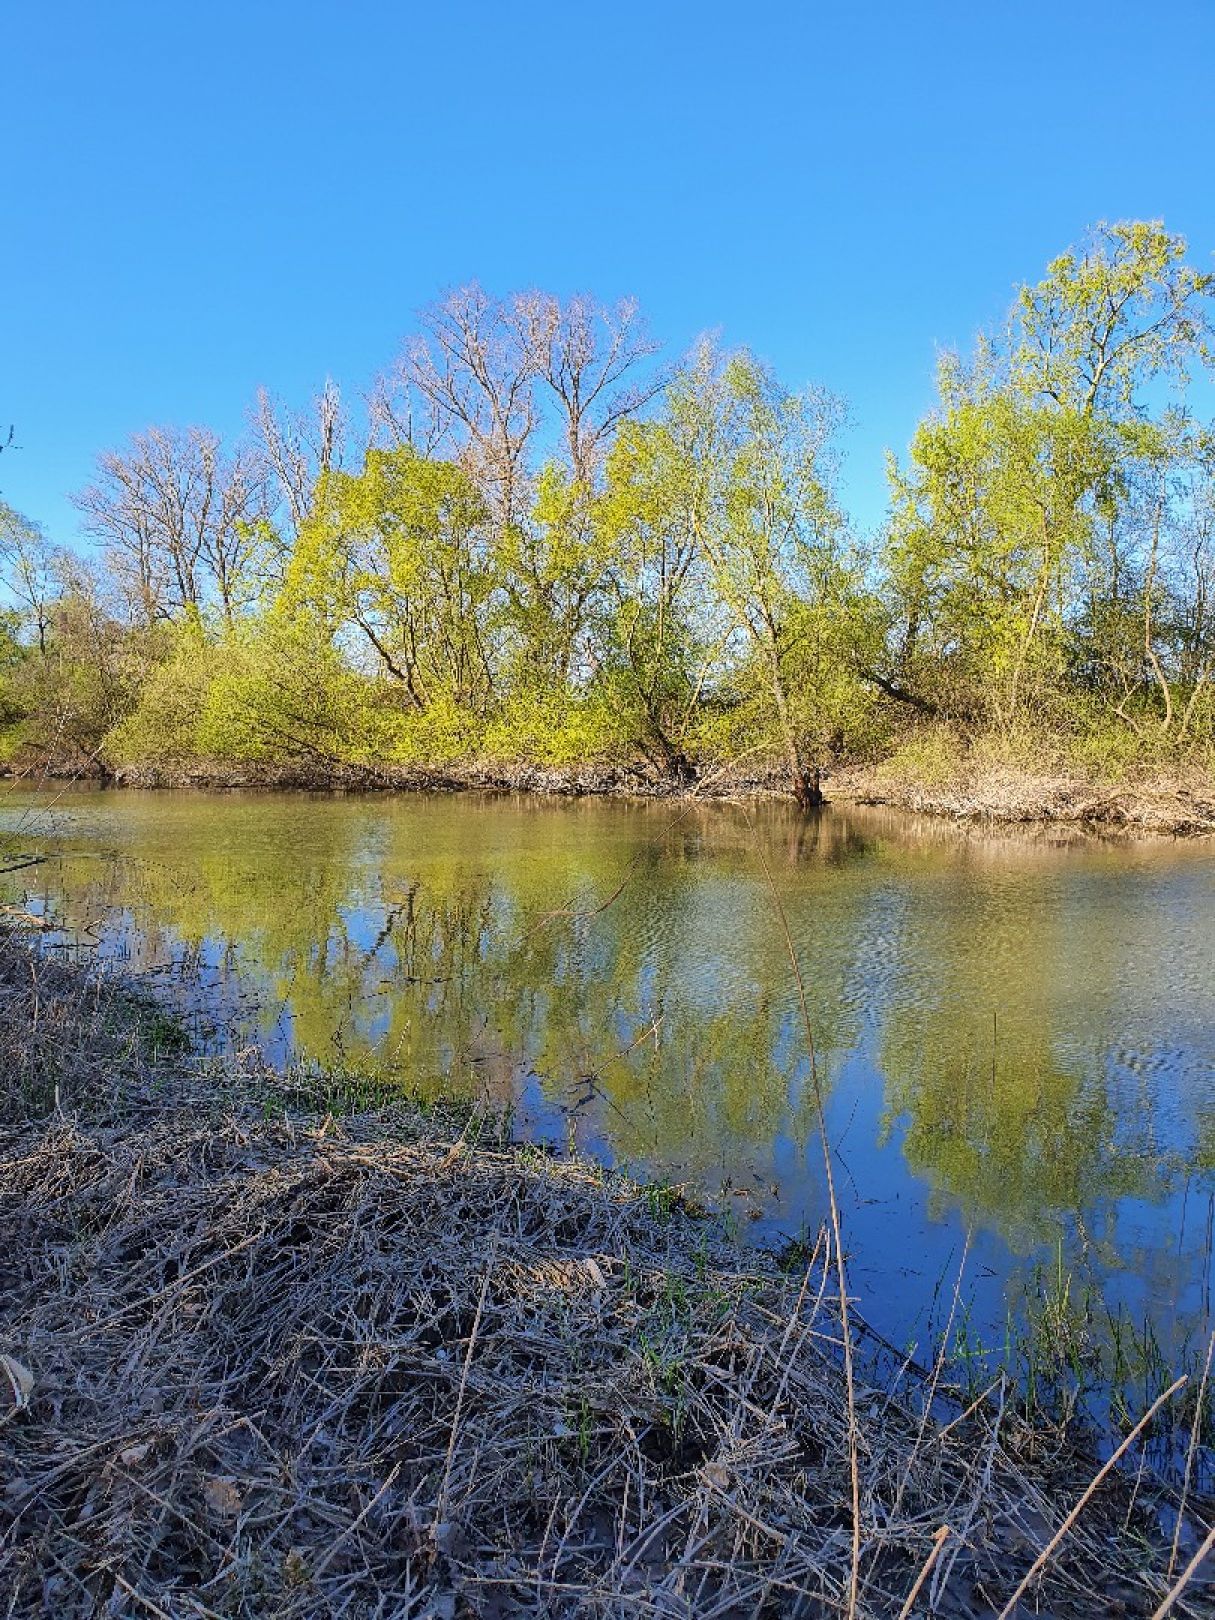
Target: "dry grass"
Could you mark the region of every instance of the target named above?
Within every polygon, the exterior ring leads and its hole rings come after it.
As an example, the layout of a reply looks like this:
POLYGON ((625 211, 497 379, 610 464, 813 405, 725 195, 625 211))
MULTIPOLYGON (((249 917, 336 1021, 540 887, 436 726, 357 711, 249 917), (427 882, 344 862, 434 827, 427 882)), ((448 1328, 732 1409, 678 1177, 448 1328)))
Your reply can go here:
POLYGON ((846 768, 832 775, 827 786, 832 798, 889 806, 954 820, 1083 827, 1135 834, 1186 837, 1215 834, 1215 782, 1209 772, 1193 767, 1127 769, 1113 778, 1048 760, 1034 765, 982 754, 969 755, 960 749, 943 759, 894 758, 879 766, 846 768))
MULTIPOLYGON (((186 1044, 181 1027, 152 1000, 130 992, 105 973, 85 971, 79 964, 38 954, 22 945, 10 918, 0 917, 0 1127, 59 1112, 97 1107, 111 1113, 117 1104, 154 1103, 163 1082, 178 1075, 164 1063, 179 1058, 186 1044)), ((23 931, 36 936, 35 917, 23 931)))
MULTIPOLYGON (((852 1440, 860 1484, 860 1615, 996 1614, 1078 1503, 1089 1479, 1067 1453, 1048 1457, 1005 1416, 998 1390, 966 1416, 944 1396, 924 1421, 924 1388, 856 1335, 853 1408, 847 1399, 834 1249, 825 1234, 807 1270, 787 1276, 763 1256, 738 1254, 715 1228, 670 1199, 594 1168, 481 1139, 400 1108, 335 1121, 301 1113, 266 1120, 239 1075, 218 1100, 211 1081, 154 1061, 144 1035, 120 1037, 121 994, 33 964, 26 972, 1 949, 0 1040, 11 1053, 38 1002, 73 1051, 71 1002, 116 1048, 107 1063, 124 1077, 117 1093, 101 1087, 96 1067, 72 1109, 11 1125, 0 1139, 0 1343, 11 1389, 0 1376, 0 1614, 8 1616, 485 1616, 513 1614, 712 1617, 839 1614, 847 1607, 852 1565, 852 1440)), ((1150 1614, 1168 1593, 1169 1540, 1143 1488, 1111 1474, 1061 1541, 1030 1597, 1053 1615, 1150 1614)), ((1171 1613, 1211 1613, 1197 1569, 1171 1613)), ((24 1093, 37 1091, 34 1062, 24 1066, 24 1093)), ((47 1051, 61 1085, 72 1066, 47 1051)))

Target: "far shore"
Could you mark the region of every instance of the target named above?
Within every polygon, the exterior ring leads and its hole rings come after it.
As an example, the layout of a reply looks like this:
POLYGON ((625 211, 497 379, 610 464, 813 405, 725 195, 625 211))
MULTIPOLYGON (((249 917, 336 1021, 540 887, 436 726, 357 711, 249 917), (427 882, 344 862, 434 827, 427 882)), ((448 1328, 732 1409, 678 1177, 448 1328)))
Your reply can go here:
MULTIPOLYGON (((1163 837, 1203 837, 1215 834, 1215 777, 1200 768, 1144 766, 1110 777, 1063 767, 1034 768, 962 755, 945 770, 918 771, 899 760, 824 768, 822 779, 825 804, 881 806, 964 823, 1054 826, 1163 837)), ((428 767, 362 764, 323 760, 284 763, 213 761, 153 762, 104 768, 94 762, 59 761, 6 766, 7 778, 27 782, 77 780, 124 788, 407 793, 479 792, 680 802, 705 801, 793 802, 785 777, 776 765, 747 770, 740 767, 707 767, 691 778, 663 777, 636 766, 595 763, 572 765, 477 762, 428 767)))

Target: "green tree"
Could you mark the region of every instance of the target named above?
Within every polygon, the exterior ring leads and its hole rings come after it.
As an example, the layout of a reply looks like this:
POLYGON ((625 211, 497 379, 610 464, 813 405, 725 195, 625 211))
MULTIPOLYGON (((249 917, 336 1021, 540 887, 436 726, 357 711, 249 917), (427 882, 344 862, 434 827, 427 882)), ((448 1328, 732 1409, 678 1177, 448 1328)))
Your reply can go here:
POLYGON ((283 591, 288 611, 302 605, 317 610, 337 639, 352 637, 374 671, 394 682, 410 708, 421 713, 443 698, 478 715, 486 712, 495 688, 495 640, 501 621, 501 583, 488 531, 486 507, 471 479, 453 462, 428 460, 408 448, 368 452, 362 474, 328 473, 322 480, 313 511, 301 530, 283 591))
MULTIPOLYGON (((828 649, 848 617, 855 583, 849 571, 846 524, 834 490, 833 438, 843 414, 839 402, 820 390, 790 393, 747 352, 721 355, 705 344, 668 391, 661 416, 640 434, 632 453, 644 462, 643 509, 661 556, 670 556, 681 591, 695 568, 709 604, 703 639, 718 646, 723 662, 716 684, 725 676, 744 699, 758 699, 758 718, 783 755, 794 797, 805 808, 821 802, 822 746, 814 725, 827 689, 826 668, 843 667, 828 649)), ((698 676, 698 692, 709 684, 698 676)))
POLYGON ((971 365, 947 356, 939 370, 939 406, 916 432, 906 469, 891 462, 892 508, 885 562, 896 627, 882 684, 886 690, 963 719, 1013 728, 1029 703, 1057 721, 1079 663, 1104 682, 1118 666, 1126 697, 1157 677, 1150 615, 1162 568, 1161 532, 1188 434, 1180 407, 1151 410, 1166 383, 1183 390, 1196 367, 1211 359, 1209 301, 1215 281, 1184 264, 1185 242, 1155 223, 1101 226, 1083 247, 1055 259, 1041 283, 1021 289, 1000 340, 982 340, 971 365))
POLYGON ((1025 390, 1062 408, 1116 420, 1143 419, 1147 412, 1146 386, 1161 377, 1184 388, 1197 364, 1212 360, 1211 300, 1215 298, 1215 274, 1200 272, 1186 263, 1186 238, 1166 231, 1161 221, 1099 224, 1078 249, 1070 249, 1052 262, 1043 281, 1020 289, 1009 321, 1010 376, 1025 390))

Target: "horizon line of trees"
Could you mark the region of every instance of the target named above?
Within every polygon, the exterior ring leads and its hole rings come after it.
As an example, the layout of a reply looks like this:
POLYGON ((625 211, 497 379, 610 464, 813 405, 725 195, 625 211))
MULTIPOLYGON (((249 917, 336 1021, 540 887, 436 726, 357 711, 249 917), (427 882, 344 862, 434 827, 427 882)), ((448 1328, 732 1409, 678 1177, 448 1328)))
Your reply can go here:
POLYGON ((703 341, 680 363, 665 362, 634 304, 460 288, 423 312, 417 331, 369 395, 362 434, 332 382, 302 414, 259 393, 245 435, 227 442, 210 429, 153 427, 99 458, 94 481, 75 497, 99 561, 53 546, 37 524, 0 504, 0 573, 8 603, 0 636, 0 711, 10 750, 77 762, 245 760, 381 765, 502 757, 614 763, 681 782, 725 761, 779 760, 800 804, 818 802, 820 773, 838 760, 881 753, 918 724, 944 724, 963 735, 1118 732, 1133 748, 1208 749, 1215 740, 1215 427, 1192 410, 1192 392, 1212 363, 1214 277, 1187 262, 1186 242, 1156 221, 1101 225, 1020 292, 1002 326, 938 365, 938 398, 902 461, 889 457, 890 511, 878 534, 858 534, 838 496, 843 402, 819 387, 790 390, 750 352, 703 341))

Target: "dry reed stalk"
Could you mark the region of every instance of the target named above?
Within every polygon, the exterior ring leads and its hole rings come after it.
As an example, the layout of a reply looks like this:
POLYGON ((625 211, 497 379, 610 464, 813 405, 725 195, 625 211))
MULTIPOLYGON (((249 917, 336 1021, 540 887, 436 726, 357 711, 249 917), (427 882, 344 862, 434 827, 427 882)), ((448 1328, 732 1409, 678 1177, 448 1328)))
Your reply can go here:
POLYGON ((1152 1614, 1151 1620, 1163 1620, 1190 1583, 1205 1559, 1215 1547, 1215 1525, 1210 1530, 1186 1567, 1166 1596, 1152 1614))
POLYGON ((1023 1595, 1077 1520, 1083 1509, 1107 1476, 1164 1403, 1186 1384, 1188 1375, 1183 1375, 1160 1394, 1095 1475, 1080 1498, 1030 1567, 1000 1612, 998 1620, 1007 1620, 1023 1595))
POLYGON ((467 1386, 469 1372, 477 1341, 497 1250, 497 1239, 495 1234, 480 1291, 459 1383, 444 1468, 443 1478, 436 1505, 432 1536, 437 1536, 440 1524, 444 1521, 452 1467, 467 1386))
POLYGON ((942 1524, 934 1537, 931 1549, 913 1584, 899 1613, 898 1620, 909 1620, 917 1597, 932 1570, 951 1531, 949 1524, 942 1524))
POLYGON ((933 1365, 932 1373, 915 1442, 907 1461, 902 1483, 896 1497, 896 1510, 901 1504, 904 1490, 919 1451, 937 1394, 956 1315, 962 1281, 971 1245, 972 1235, 969 1228, 966 1234, 963 1251, 956 1276, 944 1335, 933 1365))
POLYGON ((1167 1574, 1171 1578, 1175 1566, 1185 1511, 1191 1484, 1193 1464, 1198 1448, 1205 1402, 1205 1396, 1215 1344, 1215 1331, 1210 1336, 1197 1396, 1186 1458, 1181 1496, 1171 1546, 1167 1574))

